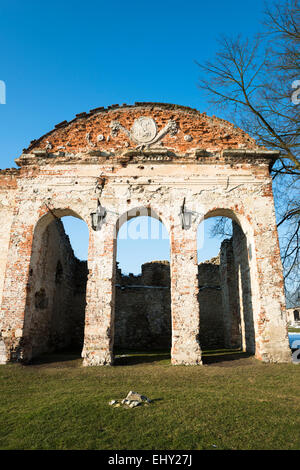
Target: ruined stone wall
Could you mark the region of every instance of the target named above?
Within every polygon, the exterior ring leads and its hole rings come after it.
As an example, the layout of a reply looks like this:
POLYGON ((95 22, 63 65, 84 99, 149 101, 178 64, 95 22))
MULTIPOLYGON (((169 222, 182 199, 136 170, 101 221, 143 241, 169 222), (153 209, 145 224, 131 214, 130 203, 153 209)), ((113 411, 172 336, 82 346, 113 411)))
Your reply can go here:
MULTIPOLYGON (((221 244, 220 253, 220 280, 222 297, 224 328, 224 343, 226 348, 240 348, 242 344, 241 341, 241 324, 239 302, 239 295, 238 274, 235 263, 232 238, 224 240, 221 244)), ((239 252, 235 255, 239 257, 239 252)))
POLYGON ((254 311, 253 307, 251 278, 250 271, 249 256, 246 237, 241 228, 237 223, 233 222, 233 233, 232 242, 234 257, 235 269, 237 278, 238 290, 238 296, 237 300, 240 319, 242 348, 249 353, 253 353, 255 350, 255 339, 254 316, 254 311))
POLYGON ((24 340, 30 348, 32 358, 44 352, 62 349, 66 347, 73 347, 83 340, 85 297, 85 290, 87 270, 85 263, 81 263, 75 257, 68 238, 65 233, 62 222, 55 219, 44 228, 36 227, 29 275, 28 293, 26 306, 24 332, 24 340))
POLYGON ((71 319, 72 323, 71 332, 72 330, 71 339, 71 347, 81 352, 83 347, 84 339, 85 314, 86 302, 86 290, 88 274, 88 270, 87 261, 81 261, 75 258, 75 264, 73 272, 73 298, 71 298, 72 314, 71 319))
MULTIPOLYGON (((245 311, 253 310, 256 358, 268 362, 289 362, 291 358, 287 334, 282 270, 277 233, 271 181, 269 169, 279 154, 260 148, 245 133, 226 122, 182 107, 150 103, 100 110, 79 114, 73 121, 60 123, 54 130, 30 144, 17 161, 19 165, 13 220, 10 228, 9 218, 2 236, 6 244, 5 233, 9 233, 9 248, 6 261, 1 310, 1 339, 5 344, 6 360, 23 359, 29 351, 25 343, 31 339, 25 326, 34 314, 34 308, 28 310, 27 301, 32 287, 29 273, 34 229, 41 219, 75 214, 88 224, 90 235, 88 262, 89 270, 86 296, 87 302, 85 320, 84 365, 104 365, 113 363, 113 333, 115 300, 116 228, 120 221, 137 208, 151 209, 164 224, 170 238, 172 339, 172 364, 201 364, 201 351, 199 340, 198 266, 197 261, 197 225, 193 222, 189 230, 183 229, 179 215, 184 200, 188 210, 200 213, 205 217, 228 216, 239 223, 245 234, 250 270, 240 256, 240 272, 248 273, 251 280, 251 295, 246 281, 240 303, 245 311), (91 226, 90 213, 96 210, 98 197, 108 215, 100 231, 95 232, 91 226), (146 124, 146 133, 141 123, 146 124)), ((239 275, 239 284, 246 277, 239 275)))
POLYGON ((157 261, 149 263, 142 264, 142 274, 138 276, 122 276, 121 270, 118 270, 116 289, 115 322, 114 331, 114 344, 115 350, 122 349, 142 349, 146 350, 161 349, 171 349, 171 325, 170 273, 170 267, 168 262, 164 261, 157 261))
MULTIPOLYGON (((115 323, 115 335, 114 339, 115 349, 169 349, 171 345, 171 313, 170 290, 170 269, 169 262, 156 261, 142 265, 142 274, 135 276, 131 274, 126 276, 118 269, 116 292, 115 323)), ((219 257, 198 265, 198 274, 199 290, 198 299, 200 307, 200 343, 202 350, 224 348, 224 331, 223 310, 220 279, 220 272, 219 257)))
POLYGON ((295 307, 287 309, 286 311, 288 324, 290 325, 294 325, 298 326, 300 323, 300 305, 299 307, 295 307))
MULTIPOLYGON (((4 285, 5 273, 9 249, 10 238, 11 234, 10 234, 15 208, 15 200, 17 188, 16 177, 18 170, 14 169, 9 169, 0 171, 0 306, 2 303, 2 298, 4 285)), ((6 363, 7 356, 5 344, 0 333, 0 364, 6 363)), ((2 330, 5 322, 4 313, 0 308, 0 331, 2 330)))
MULTIPOLYGON (((10 169, 8 170, 0 171, 0 305, 1 305, 3 286, 10 239, 10 231, 14 214, 16 189, 17 189, 16 179, 17 169, 10 169)), ((1 326, 1 311, 0 313, 0 328, 1 326)))
POLYGON ((136 103, 136 106, 125 105, 121 106, 116 105, 106 108, 96 108, 87 113, 80 113, 70 122, 64 121, 56 125, 54 130, 37 140, 32 141, 26 152, 31 152, 41 148, 47 153, 58 152, 77 153, 86 148, 97 150, 108 151, 112 148, 116 151, 136 146, 126 131, 113 132, 113 124, 117 122, 123 129, 130 130, 136 119, 151 115, 160 131, 170 121, 177 121, 179 128, 175 135, 165 133, 164 138, 164 146, 184 152, 199 145, 203 148, 213 151, 223 149, 233 148, 237 149, 242 148, 253 149, 257 147, 256 142, 249 135, 229 122, 215 116, 209 117, 205 112, 201 114, 198 110, 181 106, 163 103, 136 103))
POLYGON ((198 267, 198 272, 199 292, 198 296, 200 312, 200 342, 201 348, 205 350, 210 349, 224 348, 224 335, 223 312, 222 299, 220 283, 220 261, 218 257, 200 264, 198 267))

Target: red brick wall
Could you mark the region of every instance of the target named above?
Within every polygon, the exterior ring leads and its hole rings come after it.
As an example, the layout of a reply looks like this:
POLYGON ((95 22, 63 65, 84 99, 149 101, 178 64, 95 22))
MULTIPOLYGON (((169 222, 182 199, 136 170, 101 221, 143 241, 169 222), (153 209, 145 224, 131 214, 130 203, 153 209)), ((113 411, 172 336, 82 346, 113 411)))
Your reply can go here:
POLYGON ((52 147, 48 149, 50 153, 61 150, 73 153, 88 148, 92 148, 106 151, 112 149, 117 150, 136 146, 122 131, 115 137, 111 137, 110 121, 117 121, 128 130, 133 126, 134 120, 141 116, 151 116, 156 122, 159 132, 171 119, 177 123, 179 129, 175 137, 168 134, 161 140, 165 146, 180 152, 184 152, 195 148, 212 149, 216 150, 242 148, 253 149, 257 147, 255 141, 246 133, 229 122, 215 117, 211 117, 192 109, 173 105, 148 103, 135 106, 127 106, 97 110, 88 114, 82 113, 69 123, 65 121, 52 131, 32 143, 24 153, 29 153, 38 149, 46 149, 48 144, 52 147), (187 134, 193 139, 187 142, 184 138, 187 134), (103 140, 97 141, 99 135, 103 135, 103 140))

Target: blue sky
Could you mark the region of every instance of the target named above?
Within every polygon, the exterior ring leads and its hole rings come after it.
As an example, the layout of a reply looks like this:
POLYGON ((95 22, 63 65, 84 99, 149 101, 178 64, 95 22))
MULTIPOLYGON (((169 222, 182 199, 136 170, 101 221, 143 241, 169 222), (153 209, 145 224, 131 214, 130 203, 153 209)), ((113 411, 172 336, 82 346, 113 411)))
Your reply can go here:
MULTIPOLYGON (((72 119, 76 114, 96 107, 119 103, 133 103, 137 101, 152 101, 176 103, 189 106, 226 118, 219 110, 209 108, 206 98, 197 87, 199 71, 195 61, 201 62, 213 57, 218 48, 218 39, 221 34, 234 35, 240 33, 251 36, 263 28, 261 23, 264 4, 263 0, 189 1, 182 2, 174 0, 144 2, 132 1, 60 1, 54 0, 50 2, 12 0, 0 3, 0 26, 1 56, 0 79, 6 83, 6 104, 0 104, 0 168, 15 167, 14 160, 30 142, 51 129, 59 122, 72 119)), ((75 224, 70 233, 77 230, 75 224)))
MULTIPOLYGON (((117 260, 123 273, 130 273, 139 274, 141 271, 141 265, 146 262, 156 260, 170 260, 170 246, 168 233, 163 224, 154 218, 146 217, 137 217, 122 225, 119 232, 117 242, 117 260)), ((88 247, 89 233, 86 223, 79 219, 72 217, 63 217, 62 220, 69 237, 76 256, 82 260, 86 260, 88 255, 88 247)), ((215 219, 211 218, 206 220, 199 225, 197 236, 198 262, 202 262, 218 255, 220 246, 222 239, 218 239, 210 238, 210 231, 215 219)))

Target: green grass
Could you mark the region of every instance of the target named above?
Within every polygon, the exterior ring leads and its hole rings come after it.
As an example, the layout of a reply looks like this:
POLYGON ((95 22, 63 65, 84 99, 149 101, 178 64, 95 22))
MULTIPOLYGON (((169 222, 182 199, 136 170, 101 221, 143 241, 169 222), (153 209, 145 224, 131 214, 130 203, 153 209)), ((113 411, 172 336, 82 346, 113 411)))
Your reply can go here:
POLYGON ((150 355, 143 353, 117 358, 116 367, 81 367, 81 360, 71 355, 60 355, 44 356, 41 361, 28 366, 12 365, 0 366, 0 449, 187 449, 300 449, 300 366, 289 364, 274 365, 262 363, 239 353, 229 355, 223 350, 223 356, 217 357, 206 352, 209 365, 201 366, 171 366, 168 354, 161 352, 150 355), (109 400, 124 398, 131 389, 152 398, 153 404, 132 409, 114 408, 108 405, 109 400))
POLYGON ((288 332, 291 332, 300 333, 300 327, 296 328, 290 327, 288 328, 288 332))

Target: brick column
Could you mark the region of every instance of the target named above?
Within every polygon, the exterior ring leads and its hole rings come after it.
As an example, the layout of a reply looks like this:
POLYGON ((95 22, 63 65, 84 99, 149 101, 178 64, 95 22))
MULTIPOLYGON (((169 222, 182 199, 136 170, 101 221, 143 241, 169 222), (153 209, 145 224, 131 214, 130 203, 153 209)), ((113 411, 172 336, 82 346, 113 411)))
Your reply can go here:
POLYGON ((253 244, 250 248, 250 258, 255 257, 254 262, 256 263, 257 275, 257 283, 253 282, 255 298, 258 304, 257 308, 255 331, 256 357, 265 362, 291 362, 291 353, 288 340, 283 277, 278 238, 275 216, 271 183, 266 189, 262 197, 256 201, 255 214, 256 223, 254 237, 255 253, 253 253, 253 244), (258 292, 255 292, 255 283, 257 287, 258 292))
POLYGON ((233 252, 232 239, 230 240, 225 240, 221 243, 220 254, 220 279, 223 309, 224 331, 224 342, 226 348, 236 348, 241 347, 241 339, 240 324, 241 320, 240 315, 240 311, 238 303, 238 295, 239 289, 237 277, 235 270, 234 256, 233 252))
POLYGON ((101 230, 96 232, 90 229, 90 238, 88 268, 89 270, 87 286, 85 323, 84 344, 82 354, 84 366, 97 365, 111 365, 113 361, 114 319, 115 290, 114 285, 116 259, 115 254, 116 243, 114 239, 114 225, 110 223, 102 226, 101 230))
POLYGON ((199 342, 199 317, 198 288, 197 239, 195 229, 192 233, 192 227, 188 230, 183 230, 180 225, 172 228, 170 236, 171 242, 171 302, 172 324, 172 344, 171 359, 173 365, 191 365, 202 364, 201 357, 201 350, 199 342))
POLYGON ((30 288, 29 279, 29 271, 32 247, 34 225, 28 224, 20 220, 16 219, 12 225, 4 283, 1 311, 2 318, 1 339, 2 346, 1 363, 13 361, 27 361, 31 359, 31 345, 29 339, 24 337, 24 321, 26 306, 27 293, 30 288))

